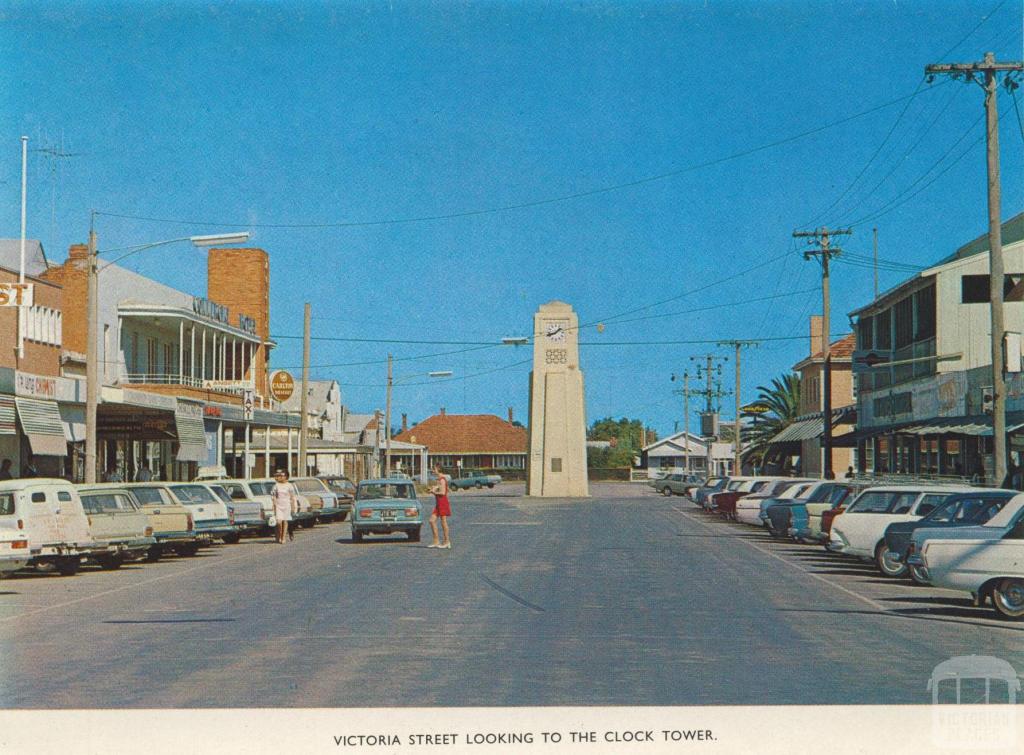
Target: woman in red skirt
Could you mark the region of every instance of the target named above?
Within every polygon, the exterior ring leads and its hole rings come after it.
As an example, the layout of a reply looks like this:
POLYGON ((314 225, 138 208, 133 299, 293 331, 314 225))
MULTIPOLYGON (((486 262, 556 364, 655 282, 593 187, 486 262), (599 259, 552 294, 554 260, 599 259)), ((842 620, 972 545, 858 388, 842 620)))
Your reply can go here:
POLYGON ((448 497, 449 487, 448 479, 442 472, 440 466, 436 466, 434 470, 437 480, 431 491, 435 496, 435 507, 429 519, 434 541, 427 548, 435 548, 450 549, 451 545, 448 520, 451 515, 451 509, 448 497), (440 543, 437 523, 440 518, 444 539, 440 543))

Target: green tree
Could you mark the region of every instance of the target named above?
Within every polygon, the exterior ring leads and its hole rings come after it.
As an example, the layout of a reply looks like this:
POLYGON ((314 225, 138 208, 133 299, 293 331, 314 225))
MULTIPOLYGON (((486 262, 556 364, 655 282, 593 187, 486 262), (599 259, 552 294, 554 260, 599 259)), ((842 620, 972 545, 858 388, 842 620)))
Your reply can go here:
POLYGON ((588 466, 600 468, 627 467, 632 466, 633 456, 640 456, 640 449, 657 439, 656 433, 649 428, 645 428, 642 420, 635 419, 606 417, 595 421, 587 431, 587 439, 610 441, 611 447, 602 449, 595 448, 588 449, 588 466))
POLYGON ((766 409, 764 412, 743 412, 742 417, 751 420, 746 426, 741 427, 741 435, 744 445, 742 453, 743 461, 760 467, 764 466, 766 459, 770 454, 769 441, 794 421, 800 413, 800 376, 795 373, 789 373, 772 380, 771 386, 758 386, 759 396, 751 405, 766 409))

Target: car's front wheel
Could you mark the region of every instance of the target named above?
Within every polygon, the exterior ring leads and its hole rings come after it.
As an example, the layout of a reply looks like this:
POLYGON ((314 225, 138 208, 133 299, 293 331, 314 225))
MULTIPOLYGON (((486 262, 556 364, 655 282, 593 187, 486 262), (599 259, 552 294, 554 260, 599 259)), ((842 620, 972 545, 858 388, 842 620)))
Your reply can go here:
POLYGON ((364 535, 359 531, 353 527, 352 532, 352 541, 355 543, 359 543, 363 542, 364 535))
POLYGON ((920 566, 912 565, 908 567, 909 574, 913 582, 919 585, 929 585, 930 581, 926 578, 924 570, 920 566))
POLYGON ((187 543, 175 546, 175 550, 178 555, 182 557, 192 557, 197 555, 200 547, 198 543, 187 543))
POLYGON ((80 563, 80 558, 76 556, 61 559, 56 565, 58 573, 62 576, 72 576, 78 573, 80 563))
POLYGON ((890 559, 888 548, 884 542, 878 544, 875 551, 875 563, 880 572, 885 576, 893 578, 899 578, 907 575, 908 569, 907 564, 890 559))
POLYGON ((122 557, 117 554, 111 554, 98 557, 96 559, 99 566, 104 570, 115 570, 120 568, 124 562, 122 557))
POLYGON ((1024 619, 1024 579, 1016 578, 1008 578, 1000 581, 992 591, 992 602, 996 611, 1001 617, 1012 620, 1019 620, 1024 619))
POLYGON ((666 486, 661 491, 664 496, 669 497, 673 494, 670 488, 666 486))
POLYGON ((226 544, 236 544, 240 541, 241 537, 240 533, 235 532, 222 536, 222 541, 226 544))

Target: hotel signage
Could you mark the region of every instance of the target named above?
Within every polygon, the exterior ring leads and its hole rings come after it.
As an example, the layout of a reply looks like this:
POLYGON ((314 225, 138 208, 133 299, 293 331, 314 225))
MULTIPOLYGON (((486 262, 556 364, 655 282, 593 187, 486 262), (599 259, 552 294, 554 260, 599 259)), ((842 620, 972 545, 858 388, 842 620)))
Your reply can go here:
POLYGON ((202 297, 193 297, 193 311, 199 316, 225 324, 229 324, 228 309, 226 306, 218 304, 202 297))

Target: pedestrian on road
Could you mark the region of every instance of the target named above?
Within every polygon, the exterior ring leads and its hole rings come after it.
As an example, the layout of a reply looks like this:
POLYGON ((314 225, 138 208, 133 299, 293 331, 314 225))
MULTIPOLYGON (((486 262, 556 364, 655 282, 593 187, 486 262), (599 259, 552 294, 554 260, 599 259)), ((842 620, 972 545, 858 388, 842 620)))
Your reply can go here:
POLYGON ((431 548, 451 549, 451 545, 448 519, 451 515, 451 509, 448 497, 449 489, 448 479, 443 473, 440 466, 436 466, 434 470, 437 478, 436 482, 430 489, 435 497, 435 507, 429 519, 433 537, 433 542, 426 547, 431 548), (443 542, 439 541, 439 536, 437 522, 439 518, 444 538, 443 542))
POLYGON ((285 541, 285 536, 288 531, 289 524, 292 520, 292 515, 297 509, 298 501, 294 486, 288 480, 288 473, 283 470, 276 470, 275 475, 275 483, 271 493, 274 506, 274 514, 276 521, 276 541, 282 545, 285 541))
POLYGON ((0 480, 10 480, 14 478, 11 471, 12 461, 8 458, 4 458, 0 466, 0 480))

